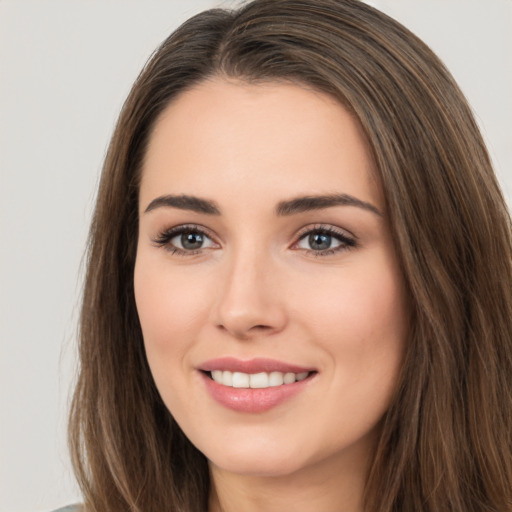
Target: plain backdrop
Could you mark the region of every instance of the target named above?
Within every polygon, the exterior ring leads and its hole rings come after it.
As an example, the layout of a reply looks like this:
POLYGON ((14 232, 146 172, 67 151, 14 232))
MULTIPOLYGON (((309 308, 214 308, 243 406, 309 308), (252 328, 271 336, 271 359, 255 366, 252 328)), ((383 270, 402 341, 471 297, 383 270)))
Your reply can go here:
MULTIPOLYGON (((81 499, 71 473, 66 446, 66 416, 74 372, 74 348, 81 279, 81 260, 99 173, 114 122, 133 80, 155 47, 181 22, 194 13, 211 6, 237 6, 237 1, 191 0, 0 0, 0 512, 27 512, 46 511, 81 499)), ((512 192, 512 0, 371 0, 367 1, 398 19, 426 41, 447 64, 469 99, 489 147, 499 178, 509 199, 512 192)))

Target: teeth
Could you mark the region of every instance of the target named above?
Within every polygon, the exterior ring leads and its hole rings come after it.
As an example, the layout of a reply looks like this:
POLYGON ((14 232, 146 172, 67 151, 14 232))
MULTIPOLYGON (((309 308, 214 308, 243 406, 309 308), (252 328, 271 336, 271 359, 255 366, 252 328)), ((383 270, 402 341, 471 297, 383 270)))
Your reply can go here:
POLYGON ((247 374, 239 372, 234 372, 232 375, 232 386, 236 388, 248 388, 250 379, 249 374, 247 374))
POLYGON ((249 384, 250 388, 265 388, 269 387, 269 376, 267 373, 263 372, 262 373, 254 374, 250 374, 249 377, 249 384))
POLYGON ((279 372, 263 372, 255 374, 250 374, 239 372, 235 372, 218 370, 210 371, 213 380, 218 383, 227 386, 237 388, 248 388, 261 389, 289 384, 306 379, 310 372, 295 373, 289 372, 285 373, 279 372))
POLYGON ((293 373, 285 373, 283 378, 284 382, 284 384, 290 384, 294 382, 295 382, 295 374, 293 373))
POLYGON ((224 383, 225 382, 227 386, 233 386, 233 376, 232 372, 227 371, 223 371, 222 374, 222 378, 224 383))
POLYGON ((283 384, 284 384, 284 382, 283 373, 279 372, 271 372, 269 375, 269 385, 272 386, 279 386, 283 384))

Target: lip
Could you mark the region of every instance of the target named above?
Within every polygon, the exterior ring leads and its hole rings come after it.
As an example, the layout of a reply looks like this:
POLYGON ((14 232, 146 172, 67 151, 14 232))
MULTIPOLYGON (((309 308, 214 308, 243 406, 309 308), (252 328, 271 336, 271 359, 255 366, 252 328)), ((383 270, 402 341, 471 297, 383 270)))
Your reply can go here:
POLYGON ((317 370, 314 368, 301 366, 267 358, 256 358, 249 360, 242 360, 231 357, 223 357, 206 361, 199 366, 198 369, 207 372, 217 370, 223 370, 253 374, 263 372, 271 372, 276 371, 284 373, 290 372, 295 373, 312 372, 317 370))
POLYGON ((207 361, 197 368, 209 395, 219 404, 233 411, 254 414, 263 413, 287 401, 307 388, 315 377, 317 373, 315 369, 264 358, 257 358, 245 361, 229 357, 225 357, 207 361), (284 373, 290 372, 295 373, 310 372, 309 376, 305 379, 294 383, 260 389, 246 388, 235 388, 217 383, 206 373, 215 370, 225 370, 234 372, 253 373, 278 371, 284 373))

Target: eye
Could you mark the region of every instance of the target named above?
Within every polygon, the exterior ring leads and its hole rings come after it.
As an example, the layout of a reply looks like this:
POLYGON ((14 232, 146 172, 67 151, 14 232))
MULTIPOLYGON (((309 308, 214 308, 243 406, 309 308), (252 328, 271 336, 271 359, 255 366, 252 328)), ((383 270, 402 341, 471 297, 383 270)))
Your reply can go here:
POLYGON ((304 250, 315 255, 327 255, 351 248, 356 246, 356 241, 346 234, 330 226, 319 226, 302 232, 299 239, 293 248, 304 250))
POLYGON ((188 250, 195 250, 212 245, 212 241, 205 235, 202 233, 189 231, 191 232, 184 232, 179 235, 173 237, 169 242, 174 246, 181 249, 188 250))
POLYGON ((159 234, 152 242, 156 245, 162 247, 174 254, 183 255, 189 255, 196 254, 204 249, 213 248, 218 246, 202 229, 197 226, 178 226, 165 231, 159 234))

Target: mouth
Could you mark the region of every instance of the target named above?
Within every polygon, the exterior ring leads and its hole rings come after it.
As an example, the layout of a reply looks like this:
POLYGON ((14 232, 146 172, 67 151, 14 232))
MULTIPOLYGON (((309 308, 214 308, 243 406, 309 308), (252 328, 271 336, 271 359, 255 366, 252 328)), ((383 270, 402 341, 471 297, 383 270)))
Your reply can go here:
POLYGON ((317 372, 311 371, 306 371, 297 373, 293 372, 286 372, 274 371, 270 372, 248 373, 233 371, 219 369, 205 372, 212 380, 221 385, 236 388, 240 388, 263 389, 287 385, 302 381, 310 377, 317 372))
POLYGON ((208 392, 213 399, 221 405, 234 411, 248 413, 260 413, 265 412, 289 400, 294 396, 303 392, 315 378, 318 373, 316 369, 290 364, 268 359, 258 358, 247 361, 231 358, 220 358, 203 363, 198 369, 208 392))

